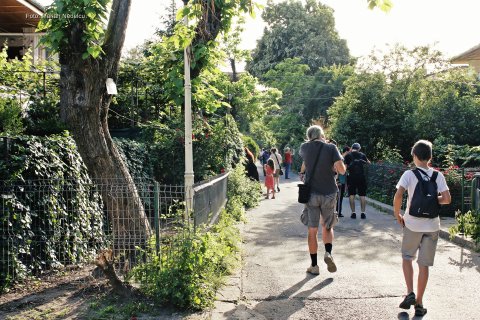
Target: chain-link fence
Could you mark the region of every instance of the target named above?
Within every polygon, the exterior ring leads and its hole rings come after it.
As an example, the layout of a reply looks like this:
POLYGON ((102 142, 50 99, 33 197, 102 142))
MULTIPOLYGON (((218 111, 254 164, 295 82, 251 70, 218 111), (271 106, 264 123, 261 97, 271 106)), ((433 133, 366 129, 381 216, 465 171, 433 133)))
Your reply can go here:
POLYGON ((20 184, 4 181, 0 183, 1 200, 0 205, 1 216, 0 231, 0 268, 2 285, 7 285, 30 276, 40 276, 52 270, 61 270, 92 262, 98 251, 107 248, 112 248, 116 258, 119 271, 128 271, 139 259, 140 253, 147 245, 152 235, 172 229, 182 215, 183 205, 183 186, 164 186, 151 182, 138 183, 132 190, 132 185, 116 181, 97 181, 87 185, 71 180, 30 180, 20 184))
MULTIPOLYGON (((441 168, 439 169, 444 175, 452 197, 452 201, 450 205, 442 206, 440 215, 444 216, 454 216, 456 211, 466 212, 471 209, 471 192, 472 180, 475 173, 480 171, 478 168, 465 168, 452 167, 448 168, 441 168)), ((411 169, 407 166, 376 163, 373 163, 367 166, 366 174, 368 187, 367 196, 387 204, 392 204, 396 189, 396 185, 404 171, 411 169)), ((403 208, 406 204, 406 198, 405 196, 403 208)))
MULTIPOLYGON (((0 181, 0 289, 32 277, 40 277, 47 280, 49 276, 55 276, 54 271, 62 271, 76 269, 82 266, 91 265, 101 250, 111 249, 114 254, 117 273, 124 276, 138 263, 145 262, 148 256, 145 252, 156 250, 155 255, 168 255, 175 246, 171 239, 178 239, 178 233, 188 236, 190 220, 184 221, 184 187, 177 185, 162 185, 154 181, 137 181, 133 184, 116 181, 94 181, 89 184, 80 184, 74 180, 32 180, 19 183, 13 183, 9 181, 0 181), (170 248, 162 252, 162 248, 170 248)), ((226 203, 226 183, 228 174, 225 174, 195 185, 194 212, 192 219, 196 224, 215 223, 221 208, 226 203)))

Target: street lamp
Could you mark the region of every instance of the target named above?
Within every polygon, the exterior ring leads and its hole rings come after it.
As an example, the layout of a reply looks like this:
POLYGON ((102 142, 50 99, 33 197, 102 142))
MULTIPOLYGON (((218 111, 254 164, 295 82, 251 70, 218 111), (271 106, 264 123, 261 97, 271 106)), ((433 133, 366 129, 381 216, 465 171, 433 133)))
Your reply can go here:
MULTIPOLYGON (((184 214, 185 221, 188 221, 191 212, 193 208, 193 186, 194 182, 193 159, 192 134, 192 123, 191 100, 190 62, 190 46, 187 46, 184 50, 184 85, 185 93, 184 97, 185 111, 184 113, 185 117, 185 171, 184 175, 185 195, 185 216, 184 214)), ((186 15, 184 19, 185 26, 188 26, 188 17, 186 15)), ((183 0, 184 6, 187 6, 189 0, 183 0)))

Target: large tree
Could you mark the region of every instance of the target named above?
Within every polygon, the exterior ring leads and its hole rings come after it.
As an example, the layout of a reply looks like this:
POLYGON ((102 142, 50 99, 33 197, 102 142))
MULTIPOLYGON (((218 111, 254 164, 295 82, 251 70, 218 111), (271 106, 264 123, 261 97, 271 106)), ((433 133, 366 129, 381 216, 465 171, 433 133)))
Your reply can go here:
POLYGON ((349 62, 349 51, 345 40, 341 39, 336 31, 333 10, 329 7, 320 3, 316 0, 307 0, 304 6, 300 1, 289 0, 276 5, 270 0, 262 16, 267 25, 262 38, 258 41, 257 46, 252 55, 252 59, 247 65, 247 70, 261 79, 267 71, 274 68, 277 64, 287 58, 299 58, 303 64, 308 65, 313 74, 319 67, 336 64, 345 64, 349 62))
MULTIPOLYGON (((61 115, 73 135, 81 155, 92 177, 103 182, 114 182, 124 187, 115 189, 122 194, 114 193, 107 188, 102 188, 102 194, 111 219, 115 225, 116 239, 127 241, 129 246, 144 243, 150 232, 150 227, 133 180, 113 142, 109 133, 107 119, 112 96, 107 93, 105 85, 107 78, 117 79, 118 67, 132 0, 113 0, 109 9, 110 0, 55 0, 44 17, 41 27, 49 32, 44 39, 45 44, 58 52, 61 67, 60 82, 60 95, 61 115)), ((242 0, 235 0, 225 3, 212 0, 192 0, 183 14, 196 19, 196 24, 189 29, 178 24, 176 28, 175 43, 185 46, 192 44, 193 49, 192 78, 197 77, 208 58, 206 47, 210 46, 222 28, 229 28, 231 18, 239 11, 249 9, 250 1, 242 0)))

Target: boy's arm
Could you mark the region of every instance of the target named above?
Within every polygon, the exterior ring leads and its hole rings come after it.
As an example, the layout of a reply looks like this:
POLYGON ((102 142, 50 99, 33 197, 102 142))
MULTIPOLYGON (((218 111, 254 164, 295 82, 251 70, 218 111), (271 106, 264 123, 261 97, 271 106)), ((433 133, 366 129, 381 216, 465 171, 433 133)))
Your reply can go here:
POLYGON ((438 197, 439 204, 444 205, 450 204, 451 202, 451 196, 449 190, 448 190, 441 192, 439 196, 438 197))
POLYGON ((403 197, 405 190, 406 189, 401 186, 399 186, 395 194, 393 203, 394 211, 394 215, 397 220, 397 221, 402 227, 405 225, 404 222, 403 217, 400 213, 403 197))

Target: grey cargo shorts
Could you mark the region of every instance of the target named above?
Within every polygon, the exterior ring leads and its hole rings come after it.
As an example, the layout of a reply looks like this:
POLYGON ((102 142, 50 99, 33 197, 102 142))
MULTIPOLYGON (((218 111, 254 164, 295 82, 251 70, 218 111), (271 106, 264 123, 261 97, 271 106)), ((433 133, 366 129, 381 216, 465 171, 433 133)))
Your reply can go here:
POLYGON ((337 215, 335 211, 336 205, 336 199, 337 193, 327 195, 311 194, 309 201, 305 207, 308 213, 308 227, 317 228, 320 223, 328 229, 333 228, 338 221, 337 215))

